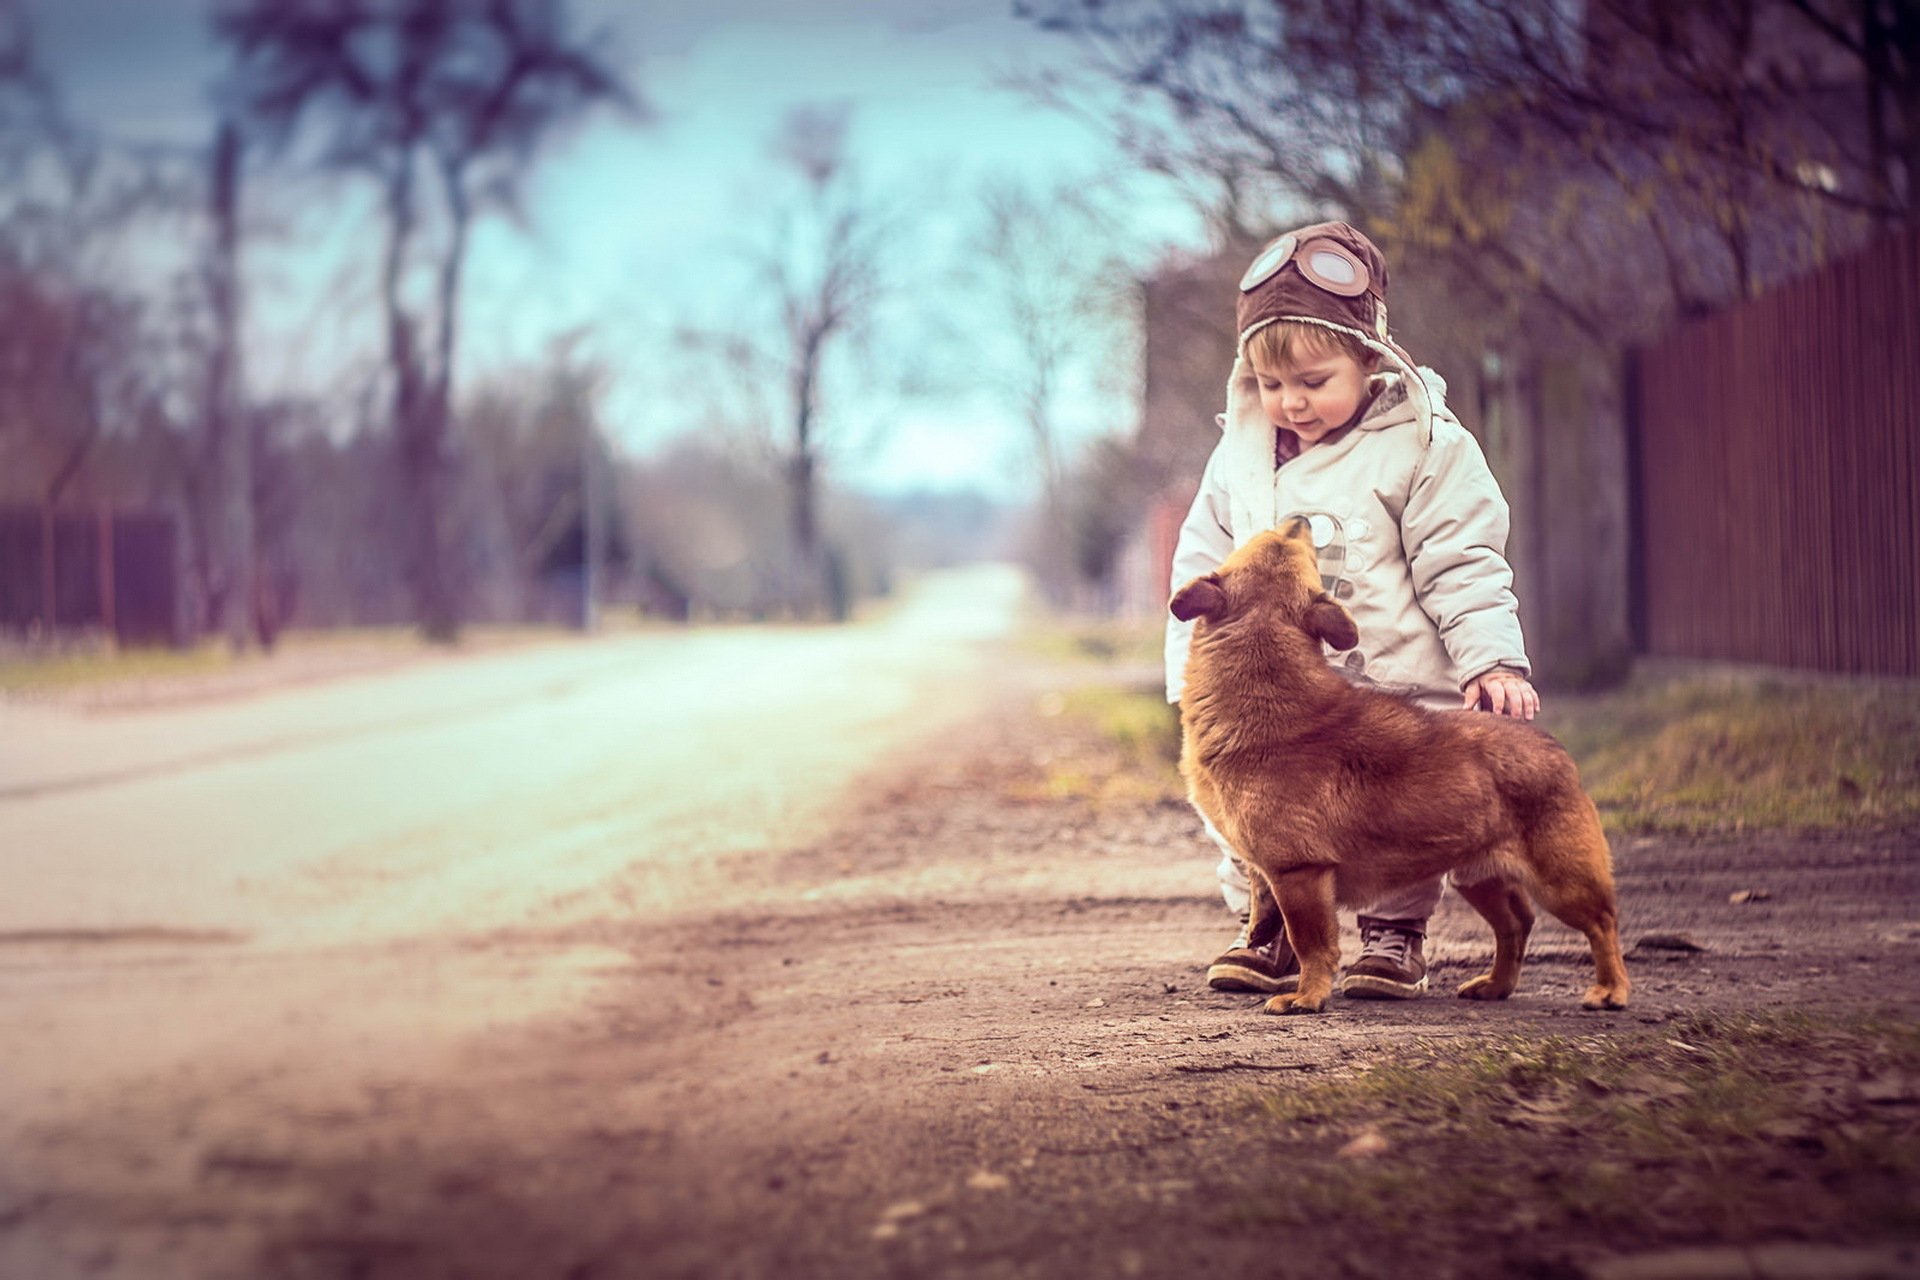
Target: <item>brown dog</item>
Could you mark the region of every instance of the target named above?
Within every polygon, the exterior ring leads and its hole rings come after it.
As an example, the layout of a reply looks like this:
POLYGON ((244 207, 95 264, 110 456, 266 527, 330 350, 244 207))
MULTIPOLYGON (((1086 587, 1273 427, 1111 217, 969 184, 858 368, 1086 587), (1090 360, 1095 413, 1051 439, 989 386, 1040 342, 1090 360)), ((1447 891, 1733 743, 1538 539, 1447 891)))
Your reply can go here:
POLYGON ((1298 992, 1271 997, 1268 1013, 1320 1012, 1330 994, 1339 958, 1336 906, 1364 906, 1389 891, 1443 872, 1496 933, 1494 967, 1458 988, 1465 999, 1504 999, 1514 991, 1534 917, 1528 896, 1589 939, 1598 975, 1582 1007, 1617 1009, 1626 1006, 1631 988, 1621 957, 1608 845, 1570 756, 1551 737, 1521 722, 1497 716, 1439 712, 1348 682, 1326 662, 1322 642, 1346 650, 1359 642, 1353 617, 1324 592, 1306 521, 1294 520, 1283 530, 1265 532, 1234 552, 1219 570, 1183 586, 1170 602, 1175 617, 1196 621, 1182 701, 1182 770, 1194 803, 1256 874, 1250 934, 1255 946, 1272 939, 1282 919, 1302 968, 1298 992))

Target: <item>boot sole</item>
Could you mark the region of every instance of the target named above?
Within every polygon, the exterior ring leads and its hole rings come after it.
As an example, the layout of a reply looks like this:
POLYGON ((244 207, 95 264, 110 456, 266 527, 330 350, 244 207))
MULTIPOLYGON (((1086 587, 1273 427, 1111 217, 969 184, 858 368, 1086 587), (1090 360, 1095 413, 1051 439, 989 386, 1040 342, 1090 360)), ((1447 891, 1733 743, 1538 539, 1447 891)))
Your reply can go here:
POLYGON ((1371 975, 1350 975, 1343 980, 1340 990, 1343 996, 1350 998, 1386 1000, 1390 999, 1401 1000, 1418 998, 1428 990, 1428 979, 1424 976, 1413 983, 1398 982, 1387 978, 1371 975))
POLYGON ((1208 985, 1216 991, 1267 994, 1292 993, 1298 989, 1299 977, 1296 973, 1275 979, 1248 967, 1230 963, 1212 965, 1207 972, 1208 985))

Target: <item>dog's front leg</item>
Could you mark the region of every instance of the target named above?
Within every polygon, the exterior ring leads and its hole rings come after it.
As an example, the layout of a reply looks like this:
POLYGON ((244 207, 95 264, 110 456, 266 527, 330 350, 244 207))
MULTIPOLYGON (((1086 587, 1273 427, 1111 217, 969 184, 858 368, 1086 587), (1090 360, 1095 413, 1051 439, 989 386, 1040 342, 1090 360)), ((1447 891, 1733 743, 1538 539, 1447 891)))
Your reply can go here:
POLYGON ((1273 996, 1264 1007, 1269 1014, 1322 1013, 1331 992, 1339 961, 1338 918, 1336 912, 1334 870, 1329 866, 1315 866, 1288 871, 1270 880, 1291 945, 1301 964, 1301 976, 1297 991, 1273 996))

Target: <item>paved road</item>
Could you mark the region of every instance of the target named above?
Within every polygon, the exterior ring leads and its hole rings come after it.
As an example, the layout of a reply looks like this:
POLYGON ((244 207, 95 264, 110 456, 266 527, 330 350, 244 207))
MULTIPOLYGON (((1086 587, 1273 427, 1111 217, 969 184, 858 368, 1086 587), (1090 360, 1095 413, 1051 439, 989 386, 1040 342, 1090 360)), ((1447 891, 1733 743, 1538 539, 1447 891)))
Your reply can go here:
POLYGON ((593 911, 670 909, 687 893, 722 892, 713 864, 725 852, 775 843, 829 811, 844 780, 960 706, 986 642, 1010 630, 1020 601, 1019 577, 991 566, 934 578, 883 619, 847 628, 730 629, 641 635, 463 659, 235 702, 128 714, 86 715, 0 705, 0 854, 5 863, 0 939, 88 932, 241 937, 259 946, 313 946, 557 920, 593 911))
POLYGON ((998 639, 1016 623, 1023 587, 1014 570, 986 566, 931 578, 880 618, 847 627, 716 629, 634 635, 427 662, 396 671, 223 701, 109 714, 0 703, 0 1045, 0 1151, 63 1116, 84 1115, 125 1090, 148 1091, 200 1072, 243 1081, 292 1072, 348 1079, 395 1070, 427 1071, 468 1034, 573 1007, 632 957, 557 931, 596 918, 624 922, 749 901, 759 889, 731 853, 804 841, 829 823, 851 778, 963 713, 998 639))

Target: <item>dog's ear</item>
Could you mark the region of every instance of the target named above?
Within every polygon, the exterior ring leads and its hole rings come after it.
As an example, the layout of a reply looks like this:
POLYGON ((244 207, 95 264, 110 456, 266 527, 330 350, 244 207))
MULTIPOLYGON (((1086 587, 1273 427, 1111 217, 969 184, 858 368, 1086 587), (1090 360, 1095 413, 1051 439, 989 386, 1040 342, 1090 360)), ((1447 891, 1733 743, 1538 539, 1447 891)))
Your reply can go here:
POLYGON ((1190 621, 1202 615, 1213 619, 1226 610, 1226 595, 1218 574, 1210 573, 1194 580, 1183 587, 1173 596, 1169 607, 1173 616, 1182 621, 1190 621))
POLYGON ((1322 591, 1314 597, 1303 618, 1303 624, 1308 633, 1321 640, 1336 650, 1347 650, 1357 646, 1359 638, 1357 626, 1349 611, 1322 591))

